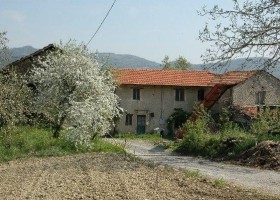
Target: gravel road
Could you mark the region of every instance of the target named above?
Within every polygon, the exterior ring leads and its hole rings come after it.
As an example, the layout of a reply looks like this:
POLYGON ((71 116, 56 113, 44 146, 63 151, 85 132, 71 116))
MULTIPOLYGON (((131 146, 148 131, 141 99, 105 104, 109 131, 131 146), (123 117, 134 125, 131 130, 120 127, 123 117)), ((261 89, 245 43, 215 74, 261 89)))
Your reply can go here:
POLYGON ((180 169, 198 170, 202 174, 210 177, 216 179, 222 179, 237 185, 259 190, 260 191, 268 193, 272 193, 280 196, 280 173, 275 171, 269 170, 264 170, 234 165, 222 163, 223 162, 213 162, 205 159, 194 157, 185 156, 181 156, 169 151, 144 141, 135 140, 106 139, 113 143, 120 144, 124 145, 126 151, 138 157, 143 159, 152 161, 156 163, 167 165, 180 169))

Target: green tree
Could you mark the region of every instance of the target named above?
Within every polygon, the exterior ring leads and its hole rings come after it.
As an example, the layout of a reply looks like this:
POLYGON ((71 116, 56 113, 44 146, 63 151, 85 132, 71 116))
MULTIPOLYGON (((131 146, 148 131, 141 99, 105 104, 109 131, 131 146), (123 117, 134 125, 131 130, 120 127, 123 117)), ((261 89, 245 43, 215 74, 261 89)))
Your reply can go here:
POLYGON ((169 61, 169 56, 166 55, 162 61, 162 68, 165 69, 172 69, 172 65, 170 59, 169 61))
POLYGON ((173 62, 172 63, 169 59, 169 56, 166 55, 162 61, 162 69, 167 70, 187 70, 191 69, 191 63, 187 61, 187 59, 182 56, 180 56, 173 62))
POLYGON ((212 19, 214 23, 210 24, 206 23, 205 27, 199 34, 199 39, 203 42, 209 42, 211 45, 202 56, 205 63, 213 63, 217 66, 221 66, 224 62, 228 62, 232 59, 240 57, 245 57, 248 59, 253 56, 269 57, 268 58, 262 67, 273 67, 280 59, 280 0, 261 0, 257 1, 251 0, 237 1, 239 0, 233 0, 233 4, 232 9, 226 9, 216 5, 211 10, 205 7, 198 13, 202 16, 208 16, 208 18, 212 19))
POLYGON ((191 64, 187 59, 182 56, 180 56, 175 60, 174 67, 175 65, 175 69, 187 70, 191 69, 191 64))

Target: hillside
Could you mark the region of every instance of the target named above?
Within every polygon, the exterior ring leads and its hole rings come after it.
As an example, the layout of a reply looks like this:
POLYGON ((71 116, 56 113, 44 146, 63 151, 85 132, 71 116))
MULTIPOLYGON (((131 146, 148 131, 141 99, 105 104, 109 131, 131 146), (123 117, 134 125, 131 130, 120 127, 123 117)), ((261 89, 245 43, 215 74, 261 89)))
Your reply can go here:
MULTIPOLYGON (((246 60, 245 58, 236 59, 231 61, 230 63, 226 64, 219 68, 215 68, 212 64, 205 64, 207 65, 199 64, 195 64, 191 67, 193 67, 193 69, 202 70, 204 69, 212 71, 216 73, 225 73, 223 72, 238 70, 238 71, 247 70, 254 70, 261 69, 263 63, 265 62, 266 58, 261 58, 255 57, 257 58, 250 58, 250 60, 246 60)), ((280 61, 274 68, 269 70, 270 73, 279 78, 280 76, 280 61)))
MULTIPOLYGON (((108 66, 119 68, 153 68, 158 69, 160 68, 160 64, 137 56, 125 54, 104 53, 97 53, 97 59, 99 62, 104 64, 108 66)), ((11 57, 11 62, 12 62, 28 55, 34 52, 39 49, 34 48, 31 46, 26 46, 17 48, 12 48, 9 50, 11 57)))
MULTIPOLYGON (((109 66, 116 68, 132 68, 155 69, 161 69, 161 64, 156 62, 150 61, 146 59, 137 56, 126 54, 104 53, 97 53, 97 60, 104 65, 109 66)), ((225 71, 240 70, 253 70, 257 68, 266 60, 261 58, 252 58, 249 62, 244 59, 239 59, 233 60, 227 65, 223 67, 215 70, 211 64, 204 65, 200 64, 196 64, 192 65, 192 69, 197 70, 207 69, 216 73, 224 73, 225 71)), ((16 48, 11 48, 10 51, 11 57, 11 61, 15 61, 36 51, 37 49, 30 46, 26 46, 22 47, 16 48)), ((273 69, 275 70, 270 70, 270 73, 279 78, 280 78, 280 63, 273 69)))
POLYGON ((29 55, 34 52, 38 50, 38 49, 35 48, 31 46, 25 46, 23 47, 15 48, 11 48, 9 51, 9 52, 11 56, 11 60, 12 62, 28 55, 29 55))
POLYGON ((103 63, 109 66, 119 68, 143 68, 147 69, 151 68, 156 69, 160 69, 160 64, 137 56, 125 54, 104 53, 98 53, 98 57, 97 58, 100 63, 103 63))

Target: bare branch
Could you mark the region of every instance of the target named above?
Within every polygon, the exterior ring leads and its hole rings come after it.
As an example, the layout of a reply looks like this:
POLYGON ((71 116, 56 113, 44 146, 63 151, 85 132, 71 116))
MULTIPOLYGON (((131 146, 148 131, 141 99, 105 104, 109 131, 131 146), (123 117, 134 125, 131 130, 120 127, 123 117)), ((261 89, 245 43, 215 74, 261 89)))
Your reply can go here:
POLYGON ((213 63, 218 66, 223 62, 228 61, 233 58, 240 57, 260 56, 269 58, 266 64, 271 66, 275 65, 280 58, 279 52, 280 42, 280 0, 261 0, 257 2, 251 0, 247 0, 242 3, 242 5, 236 0, 233 4, 233 8, 230 10, 226 10, 215 5, 212 9, 208 10, 204 6, 201 11, 197 13, 202 16, 210 16, 212 20, 217 23, 212 26, 206 25, 204 29, 199 34, 199 39, 203 42, 209 42, 211 46, 202 56, 204 63, 213 63), (223 23, 227 21, 230 23, 223 23))

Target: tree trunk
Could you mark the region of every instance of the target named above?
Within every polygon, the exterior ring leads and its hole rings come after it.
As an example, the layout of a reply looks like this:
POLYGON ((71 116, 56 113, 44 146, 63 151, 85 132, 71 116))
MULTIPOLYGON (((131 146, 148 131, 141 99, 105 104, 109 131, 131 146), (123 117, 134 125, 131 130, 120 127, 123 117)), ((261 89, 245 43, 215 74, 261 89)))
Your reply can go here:
POLYGON ((54 124, 53 129, 54 130, 53 134, 53 138, 58 138, 60 135, 61 128, 66 118, 66 114, 65 114, 59 119, 58 119, 56 124, 54 124))
POLYGON ((58 138, 60 135, 60 128, 55 128, 53 134, 53 138, 58 138))

